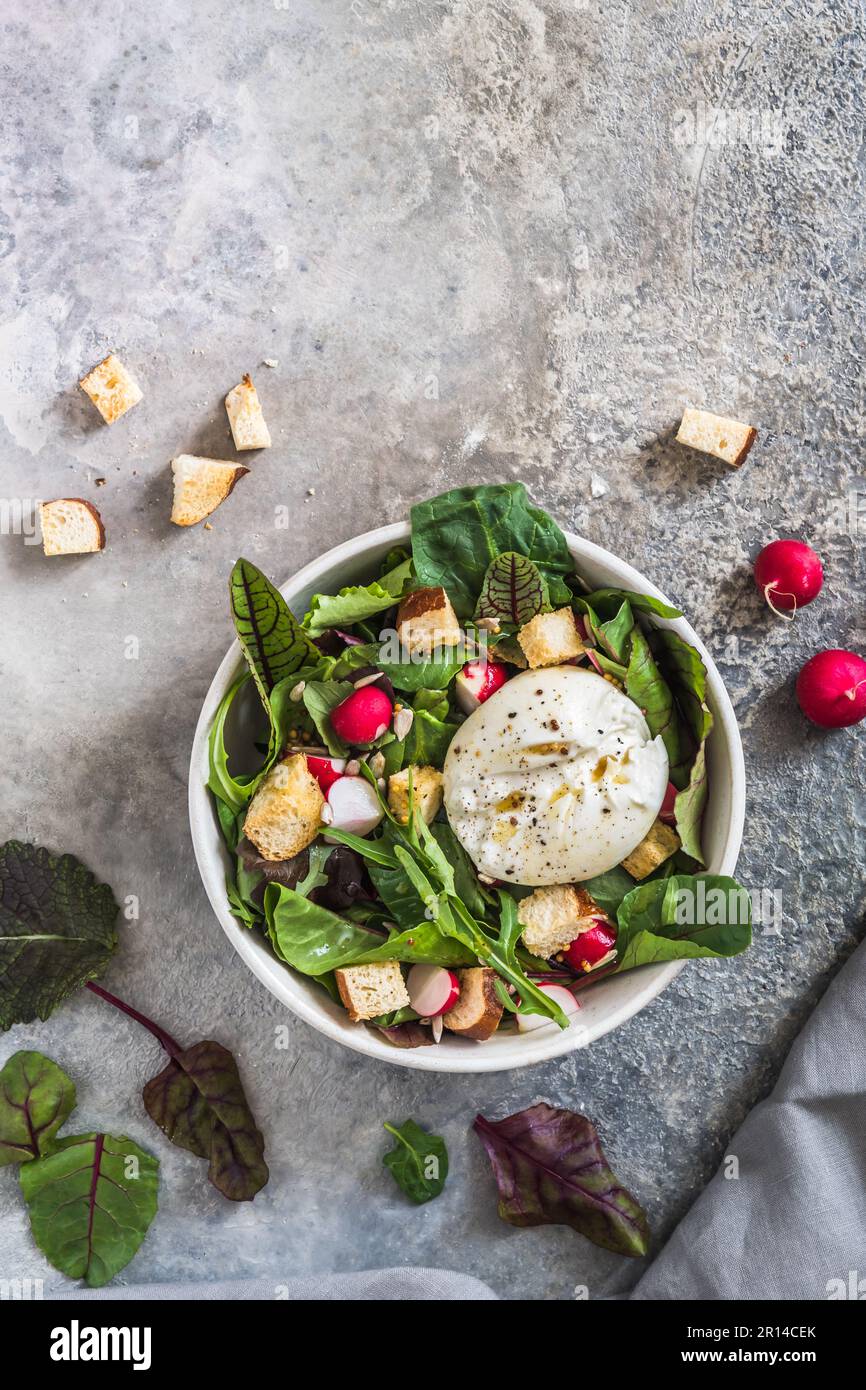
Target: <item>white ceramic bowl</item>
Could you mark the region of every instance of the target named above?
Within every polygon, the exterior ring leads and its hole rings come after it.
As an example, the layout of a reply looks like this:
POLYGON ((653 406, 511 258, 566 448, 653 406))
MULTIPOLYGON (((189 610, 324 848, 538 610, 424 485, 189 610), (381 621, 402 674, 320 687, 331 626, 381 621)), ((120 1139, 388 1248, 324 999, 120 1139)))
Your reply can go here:
MULTIPOLYGON (((219 704, 242 665, 242 655, 235 641, 221 663, 204 702, 194 738, 190 767, 189 806, 193 845, 202 880, 216 916, 239 955, 273 995, 314 1028, 354 1050, 395 1065, 444 1073, 469 1073, 512 1069, 545 1061, 584 1046, 620 1025, 657 996, 681 969, 681 962, 642 968, 601 982, 580 994, 581 1010, 565 1032, 552 1025, 527 1034, 503 1033, 482 1044, 445 1035, 441 1045, 398 1050, 371 1029, 350 1022, 344 1010, 333 1002, 321 987, 290 970, 275 958, 263 937, 240 924, 230 913, 225 890, 225 876, 229 861, 205 784, 208 776, 208 734, 219 704)), ((700 651, 708 670, 708 702, 716 720, 708 745, 710 792, 703 830, 709 872, 733 874, 742 840, 745 793, 744 764, 740 737, 731 703, 711 657, 685 618, 666 623, 700 651)), ((332 593, 349 583, 368 582, 391 547, 409 539, 409 524, 399 523, 368 532, 332 549, 308 565, 281 588, 292 609, 302 615, 314 592, 332 593)), ((578 573, 594 588, 613 586, 650 594, 667 602, 664 595, 639 572, 604 549, 568 532, 567 539, 578 573)))

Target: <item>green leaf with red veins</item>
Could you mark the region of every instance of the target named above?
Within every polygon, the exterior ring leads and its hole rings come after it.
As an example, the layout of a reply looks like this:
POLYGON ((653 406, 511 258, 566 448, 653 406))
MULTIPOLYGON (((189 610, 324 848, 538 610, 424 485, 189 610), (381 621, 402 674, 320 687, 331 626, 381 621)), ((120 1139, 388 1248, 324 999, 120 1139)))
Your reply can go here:
POLYGON ((125 1136, 90 1133, 60 1139, 49 1154, 22 1166, 19 1171, 21 1190, 28 1206, 33 1239, 53 1266, 71 1278, 83 1278, 90 1287, 101 1287, 129 1263, 142 1243, 157 1210, 158 1160, 125 1136))
POLYGON ((230 603, 237 636, 266 709, 270 692, 278 682, 300 671, 303 666, 320 661, 322 654, 294 616, 279 591, 256 566, 241 557, 234 566, 230 579, 230 603))
POLYGON ((75 1107, 76 1093, 74 1082, 52 1060, 35 1051, 21 1051, 9 1058, 0 1072, 0 1166, 12 1163, 27 1162, 40 1157, 48 1151, 57 1132, 75 1107))
POLYGON ((496 557, 486 571, 474 615, 475 619, 493 619, 519 628, 549 607, 547 586, 537 566, 523 555, 510 551, 496 557))
POLYGON ((46 1018, 71 993, 85 982, 99 977, 105 970, 118 941, 114 926, 119 909, 110 887, 99 882, 74 855, 52 856, 45 848, 10 840, 0 848, 0 1032, 15 1024, 46 1018))
POLYGON ((247 1101, 234 1057, 225 1047, 215 1041, 203 1041, 172 1054, 171 1059, 161 1073, 146 1084, 143 1092, 144 1104, 150 1116, 175 1145, 209 1161, 208 1178, 222 1194, 232 1201, 249 1201, 268 1182, 269 1171, 264 1161, 264 1142, 247 1101))
POLYGON ((478 1115, 473 1124, 487 1152, 499 1190, 499 1215, 511 1225, 526 1227, 550 1224, 566 1224, 599 1246, 627 1256, 640 1257, 647 1252, 650 1234, 646 1215, 634 1197, 620 1183, 607 1162, 594 1125, 583 1115, 542 1103, 497 1122, 478 1115))

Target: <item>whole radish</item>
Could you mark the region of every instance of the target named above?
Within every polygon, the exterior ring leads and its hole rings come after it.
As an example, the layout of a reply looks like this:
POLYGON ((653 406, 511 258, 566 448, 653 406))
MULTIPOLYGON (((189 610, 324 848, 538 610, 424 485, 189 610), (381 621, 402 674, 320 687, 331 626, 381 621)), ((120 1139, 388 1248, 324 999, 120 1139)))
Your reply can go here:
POLYGON ((810 721, 823 728, 842 728, 858 723, 866 716, 866 661, 857 654, 841 649, 828 649, 813 656, 800 671, 796 686, 797 699, 803 712, 810 721))
POLYGON ((335 734, 346 743, 353 745, 370 743, 383 734, 391 722, 393 706, 387 695, 378 686, 370 684, 356 690, 331 711, 330 722, 335 734))
POLYGON ((756 560, 754 569, 755 581, 771 609, 779 616, 793 615, 797 609, 810 603, 820 592, 823 581, 823 567, 819 556, 805 543, 791 539, 782 539, 771 542, 763 548, 756 560))

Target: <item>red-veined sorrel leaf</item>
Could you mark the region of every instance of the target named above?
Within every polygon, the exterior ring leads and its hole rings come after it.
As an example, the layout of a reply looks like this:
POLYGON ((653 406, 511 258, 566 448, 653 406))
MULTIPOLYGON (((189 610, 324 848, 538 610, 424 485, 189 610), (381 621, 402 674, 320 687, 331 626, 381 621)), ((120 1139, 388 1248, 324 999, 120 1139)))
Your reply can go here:
POLYGON ((0 1072, 0 1166, 11 1163, 29 1162, 43 1155, 49 1148, 57 1132, 74 1108, 76 1097, 75 1085, 65 1072, 50 1059, 36 1051, 21 1051, 9 1058, 0 1072))
POLYGON ((476 619, 486 618, 521 626, 547 607, 547 586, 538 568, 531 560, 515 552, 504 552, 492 561, 485 574, 475 613, 476 619))
POLYGON ((526 1227, 547 1224, 566 1224, 599 1246, 635 1258, 646 1254, 650 1237, 647 1217, 633 1196, 618 1181, 607 1162, 594 1126, 584 1115, 540 1103, 496 1123, 478 1114, 474 1124, 487 1152, 500 1191, 499 1215, 510 1224, 526 1227))

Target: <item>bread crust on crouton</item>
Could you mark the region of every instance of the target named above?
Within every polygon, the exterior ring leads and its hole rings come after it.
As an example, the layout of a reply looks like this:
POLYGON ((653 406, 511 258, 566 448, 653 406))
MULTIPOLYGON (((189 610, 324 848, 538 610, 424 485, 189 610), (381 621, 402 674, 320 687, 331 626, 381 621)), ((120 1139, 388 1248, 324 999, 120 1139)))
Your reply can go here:
POLYGON ((99 511, 85 498, 59 498, 40 503, 43 550, 46 556, 94 553, 105 548, 105 531, 99 511))
POLYGON ((409 797, 408 790, 409 772, 412 771, 414 807, 428 825, 435 817, 442 803, 444 779, 442 773, 433 767, 414 765, 388 777, 388 803, 396 819, 403 824, 407 824, 409 817, 409 797))
POLYGON ((274 766, 257 789, 250 803, 244 823, 244 832, 265 860, 291 859, 312 843, 319 831, 324 798, 318 783, 308 769, 304 753, 292 753, 274 766))
POLYGON ((413 590, 399 604, 396 622, 396 630, 401 642, 410 653, 429 655, 438 647, 452 647, 460 642, 462 634, 456 614, 444 588, 440 587, 427 587, 413 590))
POLYGON ((143 399, 143 394, 137 383, 117 356, 111 353, 80 380, 79 384, 96 407, 106 424, 110 425, 143 399))
POLYGON ((336 969, 334 973, 341 999, 353 1023, 368 1020, 410 1005, 411 1001, 398 962, 386 961, 363 965, 336 969))
POLYGON ((643 879, 680 848, 681 842, 676 832, 658 818, 644 839, 622 862, 622 867, 636 880, 643 879))
POLYGON ((171 522, 184 527, 197 524, 213 513, 231 493, 239 480, 251 471, 244 465, 225 460, 218 460, 183 454, 171 460, 174 489, 171 522))
POLYGON ((456 1004, 442 1016, 445 1028, 458 1035, 478 1041, 487 1041, 497 1029, 503 1013, 503 1005, 498 997, 495 986, 496 972, 490 967, 470 967, 456 971, 460 987, 460 996, 456 1004))
POLYGON ((598 907, 587 890, 580 885, 559 885, 538 888, 518 903, 518 920, 524 928, 521 937, 527 949, 537 956, 548 959, 567 948, 581 933, 594 925, 597 918, 606 916, 598 907))
POLYGON ((757 436, 755 428, 730 418, 688 407, 684 412, 675 441, 716 457, 733 467, 739 467, 747 456, 757 436))
POLYGON ((241 382, 228 393, 225 399, 225 405, 235 447, 238 451, 258 450, 271 447, 271 436, 264 418, 257 391, 249 374, 245 374, 241 382))
POLYGON ((583 654, 585 647, 579 633, 573 611, 569 608, 563 608, 547 613, 539 614, 518 630, 517 639, 531 669, 561 664, 583 654))

